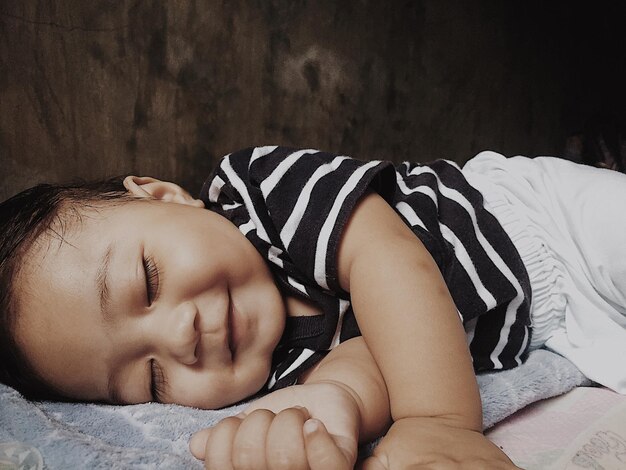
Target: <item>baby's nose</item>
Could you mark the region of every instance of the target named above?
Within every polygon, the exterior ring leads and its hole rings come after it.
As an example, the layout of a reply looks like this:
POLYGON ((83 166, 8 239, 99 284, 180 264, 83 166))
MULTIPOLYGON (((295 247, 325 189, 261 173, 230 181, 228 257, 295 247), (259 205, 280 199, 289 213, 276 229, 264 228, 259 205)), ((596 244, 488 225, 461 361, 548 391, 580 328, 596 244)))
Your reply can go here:
POLYGON ((184 302, 173 310, 164 314, 169 315, 168 321, 164 322, 166 331, 159 332, 166 353, 170 355, 176 360, 187 365, 191 365, 197 361, 196 350, 197 344, 200 336, 196 328, 196 320, 198 312, 196 306, 190 302, 184 302))

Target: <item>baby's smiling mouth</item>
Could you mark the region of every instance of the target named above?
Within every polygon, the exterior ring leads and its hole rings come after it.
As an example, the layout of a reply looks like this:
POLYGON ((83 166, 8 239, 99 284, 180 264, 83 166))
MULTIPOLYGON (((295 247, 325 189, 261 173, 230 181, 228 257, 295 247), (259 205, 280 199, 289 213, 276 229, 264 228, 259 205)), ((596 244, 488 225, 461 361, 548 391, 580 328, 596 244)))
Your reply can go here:
POLYGON ((236 338, 236 326, 234 316, 234 306, 229 294, 228 299, 227 310, 222 328, 218 330, 214 328, 207 331, 203 331, 200 325, 197 326, 197 339, 194 350, 195 363, 199 361, 205 361, 212 357, 215 361, 218 357, 227 364, 232 363, 237 349, 236 338))

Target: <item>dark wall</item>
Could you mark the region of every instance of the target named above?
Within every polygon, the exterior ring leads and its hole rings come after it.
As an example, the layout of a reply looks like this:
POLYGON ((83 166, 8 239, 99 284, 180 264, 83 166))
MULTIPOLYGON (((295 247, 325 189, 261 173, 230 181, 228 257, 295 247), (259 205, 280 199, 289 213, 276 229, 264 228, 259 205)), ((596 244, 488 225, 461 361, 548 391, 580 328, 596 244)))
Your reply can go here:
POLYGON ((59 0, 4 0, 0 5, 0 199, 37 182, 65 180, 74 177, 92 178, 131 172, 173 179, 195 192, 220 155, 249 145, 270 144, 315 147, 365 158, 428 160, 443 157, 462 162, 486 147, 508 154, 560 154, 567 135, 577 130, 594 111, 618 103, 625 74, 621 7, 594 6, 594 11, 555 6, 556 2, 449 1, 309 0, 105 1, 59 0))

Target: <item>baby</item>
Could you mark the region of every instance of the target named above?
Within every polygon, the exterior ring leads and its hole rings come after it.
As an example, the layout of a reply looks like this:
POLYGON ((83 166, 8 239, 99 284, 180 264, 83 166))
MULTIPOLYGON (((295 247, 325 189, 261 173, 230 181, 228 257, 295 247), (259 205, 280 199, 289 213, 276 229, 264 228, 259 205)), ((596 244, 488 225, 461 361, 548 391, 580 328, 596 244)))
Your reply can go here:
POLYGON ((480 400, 474 372, 519 366, 531 348, 548 347, 569 358, 589 377, 622 393, 626 391, 626 370, 614 362, 626 352, 626 249, 621 239, 626 223, 621 206, 605 204, 607 191, 616 202, 626 195, 626 175, 550 158, 508 158, 486 151, 461 168, 442 160, 427 165, 360 160, 314 151, 262 146, 225 156, 195 199, 177 185, 143 176, 76 187, 36 186, 0 205, 3 239, 0 246, 0 312, 0 380, 32 398, 96 401, 125 404, 158 401, 213 409, 233 404, 266 389, 272 392, 253 402, 245 411, 193 436, 190 450, 210 468, 353 468, 358 444, 387 433, 363 468, 405 468, 411 465, 472 465, 482 468, 516 468, 505 455, 482 435, 480 400))

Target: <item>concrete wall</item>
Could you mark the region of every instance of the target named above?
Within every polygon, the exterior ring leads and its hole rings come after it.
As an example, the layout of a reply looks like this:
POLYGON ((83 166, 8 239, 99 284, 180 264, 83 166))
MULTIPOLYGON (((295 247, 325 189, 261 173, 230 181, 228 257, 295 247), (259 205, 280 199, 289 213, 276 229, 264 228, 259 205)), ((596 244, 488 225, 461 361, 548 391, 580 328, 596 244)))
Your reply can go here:
POLYGON ((0 5, 0 200, 36 182, 98 177, 126 173, 146 174, 177 181, 195 192, 220 155, 249 145, 272 144, 315 147, 365 158, 424 161, 442 156, 462 162, 486 147, 508 154, 560 154, 567 134, 581 126, 586 116, 604 103, 612 102, 624 76, 624 57, 605 46, 621 41, 619 13, 606 7, 590 11, 560 9, 552 3, 449 0, 248 0, 160 1, 4 0, 0 5))

